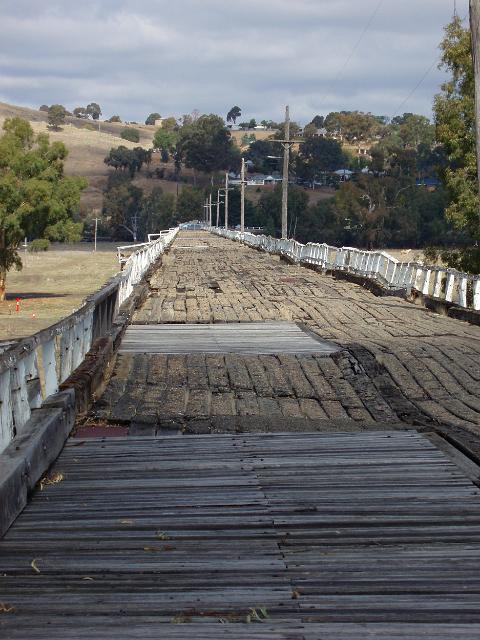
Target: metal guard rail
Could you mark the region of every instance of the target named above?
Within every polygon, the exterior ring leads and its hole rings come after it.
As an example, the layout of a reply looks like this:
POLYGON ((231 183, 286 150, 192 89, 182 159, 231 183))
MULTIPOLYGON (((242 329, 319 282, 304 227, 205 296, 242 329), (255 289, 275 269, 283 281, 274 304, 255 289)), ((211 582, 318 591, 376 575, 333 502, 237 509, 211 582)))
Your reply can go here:
POLYGON ((45 398, 57 392, 61 383, 66 380, 80 364, 96 339, 107 334, 116 318, 119 308, 131 294, 134 287, 157 258, 170 246, 178 232, 176 228, 161 233, 158 238, 142 246, 128 257, 121 272, 115 276, 98 292, 86 298, 82 307, 61 321, 29 337, 20 340, 0 354, 0 452, 4 450, 16 435, 20 435, 24 426, 30 418, 32 409, 39 408, 45 398))
POLYGON ((325 244, 312 243, 302 244, 294 240, 274 238, 270 236, 259 235, 209 226, 208 230, 229 239, 243 242, 249 246, 285 256, 294 262, 317 265, 323 269, 352 273, 375 281, 384 287, 391 290, 404 289, 409 295, 413 289, 424 295, 471 310, 480 311, 480 275, 474 275, 443 267, 423 265, 417 262, 403 262, 382 251, 368 251, 350 247, 336 247, 325 244))

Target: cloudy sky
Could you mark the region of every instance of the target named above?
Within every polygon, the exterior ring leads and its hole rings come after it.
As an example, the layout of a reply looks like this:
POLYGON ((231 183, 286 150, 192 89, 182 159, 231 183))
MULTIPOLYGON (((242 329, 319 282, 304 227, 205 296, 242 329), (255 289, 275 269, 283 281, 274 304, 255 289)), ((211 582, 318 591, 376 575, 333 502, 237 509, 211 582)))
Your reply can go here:
MULTIPOLYGON (((71 109, 92 101, 100 103, 105 118, 115 113, 127 120, 143 120, 152 111, 179 116, 195 109, 224 115, 232 105, 239 104, 245 118, 281 120, 285 104, 289 102, 293 118, 304 123, 314 115, 332 110, 357 109, 391 116, 407 110, 430 115, 432 99, 444 77, 435 65, 443 27, 452 17, 454 0, 221 0, 0 0, 0 101, 33 107, 59 102, 71 109)), ((463 17, 468 15, 468 0, 457 0, 458 14, 463 17)))

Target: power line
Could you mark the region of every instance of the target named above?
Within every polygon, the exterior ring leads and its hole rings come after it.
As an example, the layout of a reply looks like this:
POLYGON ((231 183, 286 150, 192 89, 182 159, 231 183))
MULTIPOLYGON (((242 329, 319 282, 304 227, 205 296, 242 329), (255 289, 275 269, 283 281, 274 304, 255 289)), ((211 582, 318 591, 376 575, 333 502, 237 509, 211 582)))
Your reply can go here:
POLYGON ((397 108, 394 112, 392 118, 399 114, 405 105, 410 99, 421 85, 428 76, 438 61, 438 58, 436 57, 433 62, 422 76, 415 86, 397 108))
POLYGON ((336 85, 353 56, 368 30, 384 2, 384 0, 379 0, 378 4, 369 18, 360 35, 346 59, 342 66, 337 73, 332 83, 322 99, 319 109, 320 111, 322 109, 327 99, 331 94, 336 85))
MULTIPOLYGON (((423 83, 439 60, 436 56, 432 63, 421 77, 417 83, 406 97, 395 110, 392 116, 393 117, 400 114, 401 111, 405 105, 415 93, 418 89, 423 83)), ((467 13, 461 20, 462 24, 464 22, 468 15, 467 13)), ((456 4, 455 2, 454 13, 454 17, 458 16, 457 15, 456 10, 456 4)))

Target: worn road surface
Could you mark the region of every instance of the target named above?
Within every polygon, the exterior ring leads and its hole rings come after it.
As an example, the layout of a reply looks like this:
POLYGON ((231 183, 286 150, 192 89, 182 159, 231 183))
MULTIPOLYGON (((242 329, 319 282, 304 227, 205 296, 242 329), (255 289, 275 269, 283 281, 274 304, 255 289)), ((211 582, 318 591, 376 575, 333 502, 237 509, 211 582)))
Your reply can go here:
POLYGON ((206 233, 181 233, 151 280, 150 294, 125 334, 114 372, 106 389, 33 496, 31 502, 0 543, 0 637, 10 640, 98 639, 267 640, 477 640, 480 636, 480 467, 451 444, 460 441, 477 448, 480 425, 480 328, 430 313, 395 297, 378 298, 359 286, 325 276, 206 233))
POLYGON ((435 314, 396 297, 376 297, 363 287, 328 277, 304 267, 289 265, 280 259, 233 242, 201 232, 182 232, 151 281, 151 294, 132 319, 134 324, 185 323, 236 323, 285 322, 301 323, 319 337, 336 343, 341 349, 330 358, 315 354, 277 355, 127 353, 120 355, 112 381, 95 409, 97 416, 121 423, 137 422, 139 426, 148 424, 183 430, 187 433, 254 430, 285 430, 285 426, 314 429, 361 429, 363 425, 443 425, 480 434, 480 328, 435 314))

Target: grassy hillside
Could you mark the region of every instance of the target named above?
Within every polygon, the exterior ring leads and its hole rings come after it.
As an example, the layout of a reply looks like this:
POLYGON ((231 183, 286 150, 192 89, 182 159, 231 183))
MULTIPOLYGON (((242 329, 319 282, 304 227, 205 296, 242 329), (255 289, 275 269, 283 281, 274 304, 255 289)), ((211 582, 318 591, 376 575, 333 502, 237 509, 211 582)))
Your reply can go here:
MULTIPOLYGON (((146 148, 151 148, 155 130, 155 126, 139 125, 132 125, 140 131, 140 143, 132 143, 121 138, 120 133, 127 125, 123 123, 108 123, 100 121, 99 131, 97 122, 67 116, 65 125, 57 132, 47 128, 47 113, 29 108, 15 106, 0 102, 0 128, 6 118, 17 116, 28 120, 35 132, 48 132, 52 140, 58 140, 65 143, 69 151, 69 155, 65 165, 66 172, 71 175, 79 175, 87 178, 89 185, 82 195, 81 206, 84 211, 90 212, 94 209, 101 209, 103 200, 103 192, 110 170, 103 160, 112 147, 123 145, 130 148, 140 145, 146 148)), ((185 183, 176 183, 170 180, 148 179, 143 170, 134 182, 147 193, 159 185, 165 192, 175 194, 181 191, 185 183)), ((150 168, 153 172, 157 167, 164 168, 166 175, 174 173, 173 161, 165 164, 160 161, 160 154, 154 154, 150 168)), ((268 190, 272 187, 265 186, 259 191, 251 186, 247 190, 247 198, 257 202, 263 190, 268 190)), ((314 203, 332 195, 318 190, 313 192, 309 190, 310 202, 314 203)), ((210 177, 197 172, 196 180, 198 187, 208 187, 210 177)), ((272 137, 275 132, 258 130, 254 132, 257 140, 262 140, 272 137)), ((241 148, 241 140, 246 132, 240 131, 231 131, 236 144, 241 148)), ((191 169, 182 168, 182 176, 192 181, 193 173, 191 169)))
POLYGON ((67 174, 85 176, 88 180, 89 186, 82 195, 82 206, 87 209, 100 208, 102 204, 102 190, 110 169, 104 164, 104 159, 112 147, 123 145, 129 148, 137 146, 151 147, 155 127, 140 125, 133 125, 140 130, 140 143, 134 143, 124 140, 119 136, 122 130, 126 125, 122 123, 110 123, 100 122, 100 131, 89 129, 99 126, 90 120, 85 120, 68 116, 65 125, 58 131, 53 131, 47 128, 47 113, 36 110, 0 103, 0 128, 7 117, 20 117, 29 121, 35 132, 48 132, 52 141, 58 140, 64 142, 69 150, 69 155, 65 166, 67 174))

